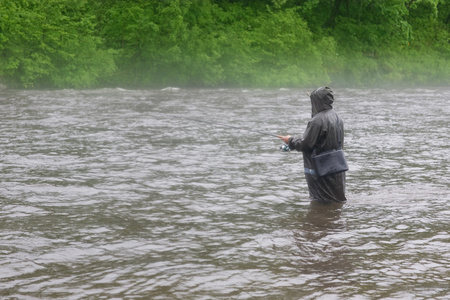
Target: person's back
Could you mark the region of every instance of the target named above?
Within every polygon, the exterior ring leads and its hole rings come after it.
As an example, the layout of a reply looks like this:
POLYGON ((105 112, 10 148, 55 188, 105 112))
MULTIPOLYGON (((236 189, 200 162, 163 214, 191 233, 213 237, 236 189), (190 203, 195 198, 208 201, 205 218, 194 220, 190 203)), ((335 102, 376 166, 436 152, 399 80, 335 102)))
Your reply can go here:
POLYGON ((346 201, 345 192, 345 172, 318 177, 315 172, 312 158, 313 154, 319 154, 325 151, 336 149, 343 146, 344 138, 344 127, 342 119, 338 117, 332 106, 334 99, 333 93, 331 89, 326 87, 320 87, 310 94, 312 109, 312 118, 308 123, 306 130, 301 138, 286 136, 281 138, 289 145, 290 150, 291 148, 303 153, 304 169, 311 199, 322 202, 342 202, 346 201))

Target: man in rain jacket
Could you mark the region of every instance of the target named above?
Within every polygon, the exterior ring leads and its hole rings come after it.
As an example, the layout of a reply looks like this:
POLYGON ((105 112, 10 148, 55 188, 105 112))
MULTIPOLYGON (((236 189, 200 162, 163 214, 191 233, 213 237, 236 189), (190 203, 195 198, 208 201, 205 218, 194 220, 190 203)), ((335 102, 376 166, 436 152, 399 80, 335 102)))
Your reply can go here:
POLYGON ((310 97, 312 106, 312 117, 307 126, 302 138, 297 137, 285 136, 279 137, 288 145, 291 150, 296 150, 303 153, 304 169, 311 199, 321 202, 329 203, 346 201, 345 192, 345 172, 328 175, 321 177, 316 176, 314 169, 314 164, 312 159, 313 149, 318 154, 322 152, 338 148, 338 131, 340 131, 341 147, 344 141, 344 127, 341 117, 338 124, 338 117, 332 106, 334 100, 333 91, 327 87, 320 87, 311 93, 310 97))

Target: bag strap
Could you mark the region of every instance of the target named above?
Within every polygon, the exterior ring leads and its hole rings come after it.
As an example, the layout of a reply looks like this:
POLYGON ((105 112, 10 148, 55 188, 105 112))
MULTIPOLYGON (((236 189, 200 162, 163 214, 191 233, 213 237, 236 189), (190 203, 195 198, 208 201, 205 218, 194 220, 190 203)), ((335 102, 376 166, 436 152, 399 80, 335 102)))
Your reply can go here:
POLYGON ((338 128, 337 126, 338 134, 338 147, 337 151, 338 150, 342 149, 341 136, 340 124, 338 115, 336 113, 337 118, 337 122, 338 128))

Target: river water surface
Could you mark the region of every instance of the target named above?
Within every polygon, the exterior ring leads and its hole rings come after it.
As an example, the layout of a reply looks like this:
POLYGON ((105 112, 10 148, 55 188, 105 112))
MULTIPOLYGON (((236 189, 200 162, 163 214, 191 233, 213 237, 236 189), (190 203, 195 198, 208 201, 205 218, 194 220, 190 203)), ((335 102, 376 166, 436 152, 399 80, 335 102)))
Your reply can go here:
POLYGON ((0 298, 6 299, 359 299, 449 299, 450 295, 450 150, 449 146, 450 88, 381 90, 335 89, 335 108, 345 123, 345 149, 350 169, 347 173, 347 202, 342 208, 310 204, 302 167, 301 153, 280 151, 281 140, 249 130, 263 131, 273 134, 302 134, 310 117, 310 104, 305 90, 248 90, 238 89, 208 90, 167 88, 163 90, 127 90, 119 89, 40 91, 0 90, 0 298))

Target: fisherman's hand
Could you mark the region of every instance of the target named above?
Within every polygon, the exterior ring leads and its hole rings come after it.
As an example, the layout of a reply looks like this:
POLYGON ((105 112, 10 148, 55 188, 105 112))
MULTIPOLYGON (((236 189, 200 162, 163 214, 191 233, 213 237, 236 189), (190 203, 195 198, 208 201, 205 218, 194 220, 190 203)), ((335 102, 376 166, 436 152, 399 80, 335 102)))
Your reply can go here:
POLYGON ((285 136, 279 136, 280 139, 282 139, 284 143, 289 144, 289 139, 292 137, 289 135, 285 136))

